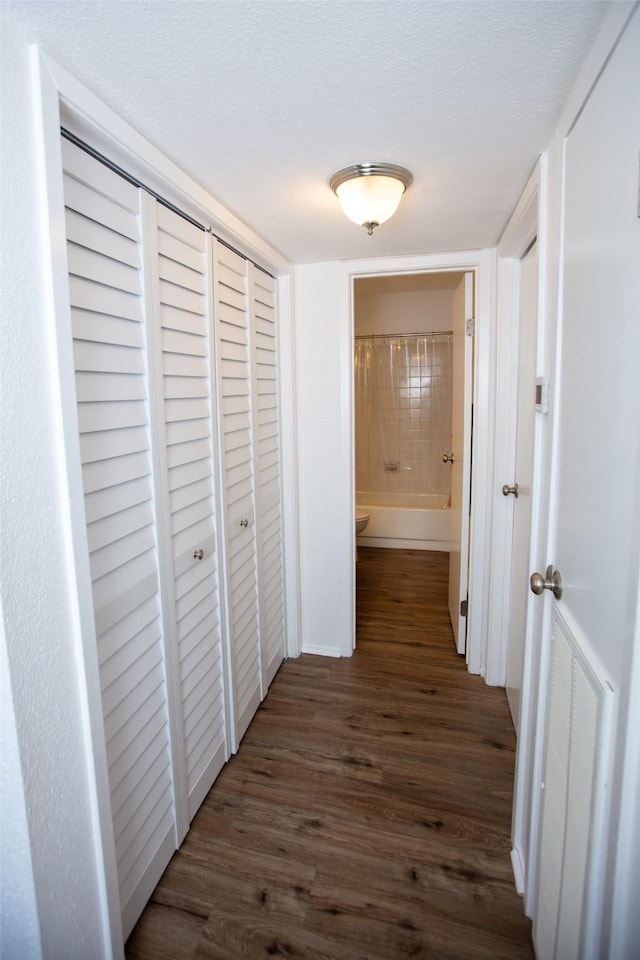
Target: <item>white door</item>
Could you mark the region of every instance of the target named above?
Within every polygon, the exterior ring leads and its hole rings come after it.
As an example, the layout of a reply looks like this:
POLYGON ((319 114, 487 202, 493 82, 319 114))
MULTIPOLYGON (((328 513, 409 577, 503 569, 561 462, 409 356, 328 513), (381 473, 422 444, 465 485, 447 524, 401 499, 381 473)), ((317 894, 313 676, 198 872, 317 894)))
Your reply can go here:
POLYGON ((453 389, 451 463, 451 547, 449 569, 449 591, 448 604, 457 652, 464 655, 466 648, 466 611, 468 599, 468 567, 471 463, 473 334, 473 273, 466 273, 454 294, 453 319, 453 389))
POLYGON ((215 239, 213 247, 218 376, 225 526, 227 596, 233 699, 234 750, 236 750, 261 700, 262 692, 262 668, 258 619, 257 566, 252 416, 251 365, 249 339, 249 298, 247 261, 215 239))
POLYGON ((210 241, 204 230, 147 196, 151 278, 149 317, 150 363, 156 366, 159 497, 165 529, 163 552, 167 564, 164 602, 167 633, 171 636, 173 660, 171 670, 176 691, 177 723, 176 753, 180 760, 184 812, 180 840, 228 756, 225 669, 222 635, 218 547, 218 515, 214 463, 214 410, 211 386, 212 299, 209 284, 210 241))
MULTIPOLYGON (((613 956, 602 942, 601 919, 612 911, 609 896, 611 863, 608 830, 615 822, 615 810, 607 807, 612 792, 610 764, 617 748, 608 728, 612 700, 624 702, 636 607, 638 547, 633 525, 638 515, 638 474, 640 426, 638 367, 640 356, 640 294, 638 194, 638 124, 640 105, 637 58, 640 47, 640 16, 638 10, 595 85, 566 140, 561 358, 556 472, 557 514, 549 559, 564 578, 564 592, 559 600, 544 592, 551 609, 550 691, 544 745, 542 817, 534 938, 538 960, 569 960, 613 956)), ((619 892, 637 913, 636 889, 619 892)))
POLYGON ((120 898, 124 936, 128 935, 176 848, 176 816, 161 597, 151 449, 152 444, 143 301, 144 289, 140 190, 72 144, 63 139, 64 188, 72 329, 73 333, 79 439, 81 455, 86 526, 120 898))
POLYGON ((251 368, 256 500, 256 530, 258 557, 258 583, 263 697, 285 656, 284 586, 279 411, 277 331, 274 278, 249 263, 251 368))
POLYGON ((531 596, 529 588, 534 440, 538 293, 538 248, 536 242, 520 261, 519 331, 518 340, 518 379, 515 476, 505 485, 515 491, 506 495, 513 497, 513 526, 508 629, 507 635, 506 688, 508 701, 515 730, 518 735, 524 659, 527 607, 531 596))

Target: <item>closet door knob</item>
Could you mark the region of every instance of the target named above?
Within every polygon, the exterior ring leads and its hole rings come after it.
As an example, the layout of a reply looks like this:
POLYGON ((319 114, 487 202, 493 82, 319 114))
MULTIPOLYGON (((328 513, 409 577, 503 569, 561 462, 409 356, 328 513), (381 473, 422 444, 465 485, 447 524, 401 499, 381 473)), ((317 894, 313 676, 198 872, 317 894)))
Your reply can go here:
POLYGON ((204 551, 202 548, 195 550, 193 554, 193 558, 199 560, 203 559, 204 555, 204 551))
POLYGON ((442 459, 443 463, 448 463, 446 462, 453 463, 454 461, 454 457, 452 453, 448 453, 450 454, 443 454, 442 459))
POLYGON ((508 484, 503 485, 502 490, 502 494, 506 497, 512 493, 516 499, 518 496, 518 485, 517 483, 510 487, 508 484))
POLYGON ((246 518, 240 521, 241 528, 242 527, 247 528, 249 522, 247 518, 246 518))

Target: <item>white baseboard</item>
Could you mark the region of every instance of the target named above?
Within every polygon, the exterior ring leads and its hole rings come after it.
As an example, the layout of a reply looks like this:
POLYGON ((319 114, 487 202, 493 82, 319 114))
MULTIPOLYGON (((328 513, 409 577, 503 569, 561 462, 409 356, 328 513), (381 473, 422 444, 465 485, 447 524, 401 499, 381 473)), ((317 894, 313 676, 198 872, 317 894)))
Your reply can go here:
POLYGON ((342 654, 334 648, 328 648, 312 645, 307 645, 303 643, 301 653, 327 657, 338 658, 342 656, 342 654))
POLYGON ((517 894, 524 897, 525 889, 525 867, 521 851, 517 846, 512 848, 510 856, 511 856, 511 860, 517 894))

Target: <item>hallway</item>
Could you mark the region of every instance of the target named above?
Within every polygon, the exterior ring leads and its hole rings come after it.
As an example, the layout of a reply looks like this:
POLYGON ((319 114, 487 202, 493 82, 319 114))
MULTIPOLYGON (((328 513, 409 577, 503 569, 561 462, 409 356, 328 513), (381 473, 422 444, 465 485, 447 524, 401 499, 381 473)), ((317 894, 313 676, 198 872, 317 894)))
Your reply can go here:
POLYGON ((447 553, 360 548, 357 569, 357 652, 351 660, 306 656, 284 663, 242 742, 240 752, 223 770, 196 817, 180 851, 176 853, 127 944, 127 960, 251 960, 276 956, 323 960, 400 960, 405 957, 439 960, 516 960, 533 957, 529 924, 514 886, 509 856, 515 739, 504 692, 467 673, 463 659, 455 654, 447 607, 447 553))

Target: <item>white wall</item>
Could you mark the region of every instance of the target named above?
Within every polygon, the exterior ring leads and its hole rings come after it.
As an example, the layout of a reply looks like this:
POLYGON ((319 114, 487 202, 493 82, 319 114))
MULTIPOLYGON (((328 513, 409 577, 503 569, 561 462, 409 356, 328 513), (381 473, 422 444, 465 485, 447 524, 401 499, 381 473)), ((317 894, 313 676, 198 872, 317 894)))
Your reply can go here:
POLYGON ((351 649, 352 620, 350 594, 352 583, 350 521, 352 496, 350 462, 343 457, 350 433, 350 402, 345 392, 347 387, 341 380, 341 356, 345 335, 342 311, 345 287, 338 263, 299 266, 295 271, 296 313, 297 414, 300 538, 301 639, 302 651, 337 656, 351 649))
POLYGON ((470 671, 481 674, 485 665, 486 617, 484 606, 484 578, 488 565, 488 542, 484 531, 489 519, 487 477, 491 467, 488 454, 492 447, 489 411, 492 406, 492 317, 493 259, 490 251, 463 251, 458 253, 313 264, 295 267, 295 291, 299 500, 302 651, 348 656, 352 650, 354 627, 355 564, 353 517, 354 504, 352 416, 353 341, 351 323, 351 289, 353 279, 391 274, 431 273, 458 275, 466 270, 477 270, 475 351, 477 362, 474 390, 476 406, 475 435, 477 439, 472 476, 477 507, 472 524, 472 569, 477 589, 470 601, 469 627, 477 641, 469 645, 467 655, 470 671))
POLYGON ((0 729, 2 733, 2 748, 0 756, 0 805, 3 827, 0 835, 0 949, 2 956, 20 958, 40 958, 42 954, 24 792, 13 701, 9 679, 9 673, 3 623, 0 618, 0 729))
POLYGON ((417 290, 367 293, 358 291, 360 283, 356 282, 355 311, 355 335, 367 335, 424 332, 448 331, 452 329, 453 289, 417 290))
MULTIPOLYGON (((51 375, 52 349, 44 295, 45 252, 41 247, 37 186, 36 142, 28 47, 7 21, 2 28, 1 85, 1 161, 0 202, 3 242, 0 276, 2 295, 2 407, 0 512, 3 542, 0 577, 7 654, 31 852, 14 850, 12 866, 14 885, 25 890, 25 924, 33 925, 32 889, 36 893, 43 957, 96 958, 103 956, 99 874, 94 841, 90 749, 83 731, 80 685, 69 584, 60 465, 60 449, 51 375)), ((2 832, 21 834, 20 804, 3 809, 2 832)), ((15 954, 15 960, 41 956, 35 930, 25 941, 26 953, 15 954)))

